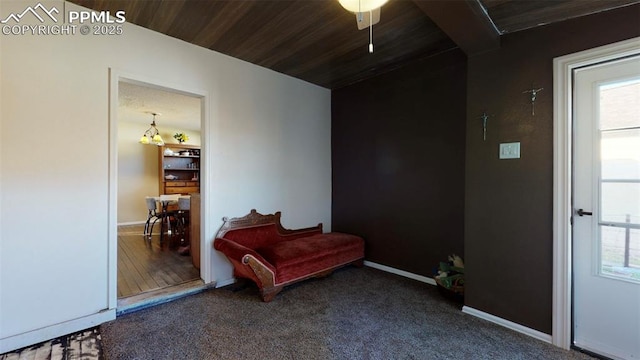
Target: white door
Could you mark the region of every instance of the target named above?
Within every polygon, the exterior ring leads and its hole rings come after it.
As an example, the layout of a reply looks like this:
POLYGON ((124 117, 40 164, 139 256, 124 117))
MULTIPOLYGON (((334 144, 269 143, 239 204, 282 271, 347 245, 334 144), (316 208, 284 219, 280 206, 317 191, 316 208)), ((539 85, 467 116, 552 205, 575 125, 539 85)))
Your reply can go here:
POLYGON ((576 70, 573 75, 575 87, 574 108, 573 257, 574 293, 573 300, 573 344, 577 347, 616 359, 640 359, 640 57, 621 59, 576 70))

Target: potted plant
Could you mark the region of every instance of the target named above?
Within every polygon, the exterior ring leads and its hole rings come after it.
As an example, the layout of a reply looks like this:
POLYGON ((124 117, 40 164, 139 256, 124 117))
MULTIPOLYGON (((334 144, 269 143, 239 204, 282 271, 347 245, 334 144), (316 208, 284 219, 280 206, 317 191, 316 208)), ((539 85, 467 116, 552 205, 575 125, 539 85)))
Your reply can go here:
POLYGON ((182 132, 178 133, 176 133, 172 136, 181 144, 189 140, 189 136, 182 132))

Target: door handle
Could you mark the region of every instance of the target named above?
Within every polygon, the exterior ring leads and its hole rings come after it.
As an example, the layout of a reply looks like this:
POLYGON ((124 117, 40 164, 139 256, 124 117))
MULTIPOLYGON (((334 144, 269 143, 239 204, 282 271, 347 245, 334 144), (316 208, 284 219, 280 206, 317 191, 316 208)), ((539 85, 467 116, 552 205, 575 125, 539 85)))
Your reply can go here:
POLYGON ((581 208, 577 210, 577 214, 582 217, 583 216, 587 215, 588 216, 592 216, 592 212, 589 212, 585 211, 581 208))

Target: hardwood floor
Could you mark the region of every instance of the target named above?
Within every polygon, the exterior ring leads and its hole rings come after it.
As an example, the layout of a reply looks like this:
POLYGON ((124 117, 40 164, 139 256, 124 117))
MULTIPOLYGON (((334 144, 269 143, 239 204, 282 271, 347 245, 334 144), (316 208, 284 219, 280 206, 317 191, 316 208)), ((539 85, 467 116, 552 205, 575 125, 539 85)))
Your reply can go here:
POLYGON ((199 270, 194 267, 190 256, 179 255, 177 251, 165 245, 161 247, 158 235, 154 235, 151 243, 142 236, 143 225, 118 226, 118 263, 117 286, 118 298, 128 297, 180 284, 194 280, 200 279, 199 270))

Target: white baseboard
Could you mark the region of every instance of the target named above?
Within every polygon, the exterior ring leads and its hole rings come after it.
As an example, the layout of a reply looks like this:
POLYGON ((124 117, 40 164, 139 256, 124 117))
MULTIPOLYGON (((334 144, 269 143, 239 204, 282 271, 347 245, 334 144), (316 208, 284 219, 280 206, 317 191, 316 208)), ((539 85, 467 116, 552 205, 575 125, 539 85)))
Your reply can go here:
POLYGON ((532 337, 547 343, 552 344, 552 336, 548 334, 532 329, 496 316, 490 314, 467 306, 463 306, 462 312, 491 322, 515 331, 532 337))
POLYGON ((364 261, 364 265, 370 267, 383 271, 395 274, 401 276, 405 277, 435 286, 436 284, 435 280, 432 278, 412 273, 394 268, 384 265, 368 261, 364 261))
MULTIPOLYGON (((513 322, 467 306, 463 306, 462 312, 491 322, 507 328, 532 337, 550 344, 552 343, 552 339, 551 335, 535 330, 513 322)), ((365 261, 364 265, 383 271, 395 274, 432 285, 437 285, 434 279, 432 278, 419 275, 369 261, 365 261)))
POLYGON ((233 284, 236 282, 236 279, 232 277, 232 278, 220 281, 217 281, 214 286, 216 288, 218 288, 233 284))
POLYGON ((115 309, 110 309, 102 312, 54 325, 0 339, 0 354, 4 353, 49 340, 65 335, 80 331, 97 326, 105 322, 110 321, 115 319, 116 315, 115 309))
POLYGON ((146 223, 146 220, 141 220, 143 221, 138 221, 128 222, 118 223, 117 226, 121 226, 136 225, 142 225, 146 223))

